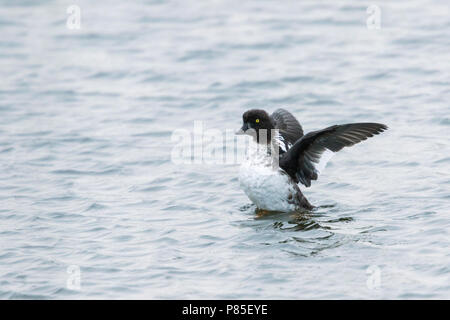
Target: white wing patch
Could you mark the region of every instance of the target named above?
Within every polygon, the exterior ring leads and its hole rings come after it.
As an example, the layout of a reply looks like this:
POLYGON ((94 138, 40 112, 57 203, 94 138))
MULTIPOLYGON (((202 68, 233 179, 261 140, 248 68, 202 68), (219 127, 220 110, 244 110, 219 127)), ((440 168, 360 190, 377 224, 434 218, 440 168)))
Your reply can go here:
POLYGON ((274 130, 276 131, 275 140, 283 152, 287 152, 292 146, 293 145, 289 142, 286 142, 284 138, 279 132, 279 130, 274 130))
POLYGON ((315 164, 315 168, 319 174, 321 174, 325 168, 326 165, 330 159, 334 156, 335 152, 332 151, 328 149, 325 149, 320 158, 319 163, 315 164))

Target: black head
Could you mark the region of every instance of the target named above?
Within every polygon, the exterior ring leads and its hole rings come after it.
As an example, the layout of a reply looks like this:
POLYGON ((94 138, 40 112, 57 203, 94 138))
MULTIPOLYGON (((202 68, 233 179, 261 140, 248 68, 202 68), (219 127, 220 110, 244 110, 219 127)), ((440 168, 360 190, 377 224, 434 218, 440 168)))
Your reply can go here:
POLYGON ((270 118, 270 117, 266 111, 259 109, 253 109, 246 111, 243 115, 243 127, 235 134, 246 134, 254 136, 259 143, 260 139, 260 135, 263 134, 267 136, 267 139, 263 139, 266 141, 270 141, 270 137, 271 131, 274 127, 270 118))

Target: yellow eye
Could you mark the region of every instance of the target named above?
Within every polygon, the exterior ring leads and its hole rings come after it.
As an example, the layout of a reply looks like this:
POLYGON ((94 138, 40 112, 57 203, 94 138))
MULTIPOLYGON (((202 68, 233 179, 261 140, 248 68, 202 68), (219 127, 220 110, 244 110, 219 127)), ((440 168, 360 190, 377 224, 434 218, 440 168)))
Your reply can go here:
POLYGON ((258 123, 261 121, 258 119, 256 119, 255 122, 258 123))

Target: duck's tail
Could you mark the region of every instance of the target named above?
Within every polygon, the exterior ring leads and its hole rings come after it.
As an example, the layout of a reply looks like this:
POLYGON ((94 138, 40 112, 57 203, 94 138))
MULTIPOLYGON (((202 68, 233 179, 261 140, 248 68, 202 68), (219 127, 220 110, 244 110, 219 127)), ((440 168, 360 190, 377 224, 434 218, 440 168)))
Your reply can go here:
POLYGON ((309 202, 303 194, 297 184, 294 183, 296 190, 295 201, 298 206, 303 209, 311 210, 315 207, 309 203, 309 202))

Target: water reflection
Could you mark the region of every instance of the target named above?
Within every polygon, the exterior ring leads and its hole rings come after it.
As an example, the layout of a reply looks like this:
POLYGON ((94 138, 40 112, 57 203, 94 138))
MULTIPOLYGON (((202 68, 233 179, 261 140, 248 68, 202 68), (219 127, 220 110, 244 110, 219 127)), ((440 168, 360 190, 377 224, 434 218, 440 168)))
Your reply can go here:
POLYGON ((252 234, 252 241, 261 238, 263 246, 280 247, 280 250, 291 255, 305 258, 317 256, 326 250, 339 247, 346 243, 353 241, 355 236, 357 237, 359 230, 355 233, 347 234, 346 229, 350 227, 346 225, 355 221, 355 218, 349 215, 343 215, 336 217, 336 210, 339 211, 337 204, 330 204, 319 206, 310 211, 306 210, 288 213, 278 212, 270 212, 258 209, 252 204, 247 204, 239 209, 252 217, 240 222, 241 226, 250 227, 257 233, 252 234), (270 238, 266 236, 269 230, 275 231, 270 238))

